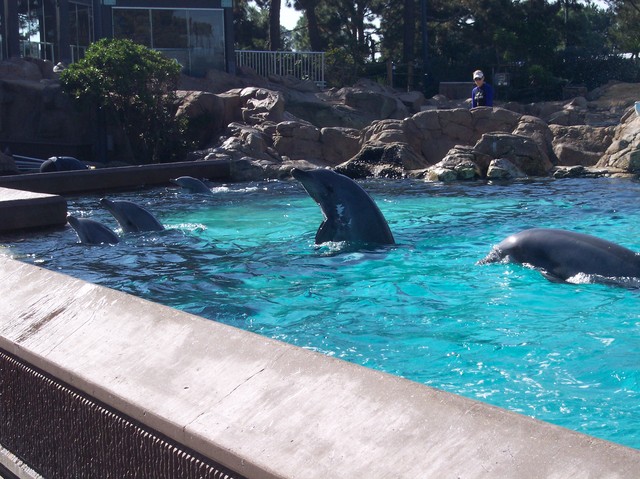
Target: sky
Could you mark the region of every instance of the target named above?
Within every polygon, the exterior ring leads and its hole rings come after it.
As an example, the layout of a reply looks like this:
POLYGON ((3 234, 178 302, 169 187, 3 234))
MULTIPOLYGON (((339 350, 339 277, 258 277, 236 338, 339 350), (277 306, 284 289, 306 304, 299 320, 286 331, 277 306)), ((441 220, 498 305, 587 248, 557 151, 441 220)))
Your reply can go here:
POLYGON ((281 15, 280 22, 282 26, 289 30, 293 29, 295 27, 298 20, 300 16, 300 12, 297 11, 292 8, 287 8, 283 0, 281 8, 281 15))

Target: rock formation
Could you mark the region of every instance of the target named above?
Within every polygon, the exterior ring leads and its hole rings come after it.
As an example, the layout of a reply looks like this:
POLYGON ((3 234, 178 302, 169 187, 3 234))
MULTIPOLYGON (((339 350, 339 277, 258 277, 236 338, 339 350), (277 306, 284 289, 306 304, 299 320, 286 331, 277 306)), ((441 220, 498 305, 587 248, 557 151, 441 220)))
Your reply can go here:
MULTIPOLYGON (((451 101, 439 94, 427 100, 420 92, 400 92, 364 79, 351 87, 321 90, 312 83, 289 77, 262 78, 247 70, 236 76, 211 70, 205 78, 182 77, 178 97, 177 114, 188 121, 188 136, 199 146, 185 160, 216 159, 232 161, 236 180, 286 177, 292 167, 327 166, 353 177, 377 176, 415 177, 441 181, 477 179, 504 179, 528 176, 591 176, 640 173, 640 121, 633 112, 633 102, 640 98, 640 84, 610 83, 584 96, 562 102, 543 102, 525 105, 511 102, 492 108, 469 109, 469 101, 451 101)), ((116 121, 99 127, 96 112, 78 112, 62 93, 53 67, 49 62, 36 60, 13 60, 0 63, 0 145, 2 149, 16 142, 56 145, 92 144, 100 128, 107 128, 111 144, 106 164, 94 158, 80 158, 99 167, 131 162, 116 121)), ((3 157, 1 174, 12 173, 12 166, 3 157)), ((42 157, 66 154, 57 150, 42 157)))

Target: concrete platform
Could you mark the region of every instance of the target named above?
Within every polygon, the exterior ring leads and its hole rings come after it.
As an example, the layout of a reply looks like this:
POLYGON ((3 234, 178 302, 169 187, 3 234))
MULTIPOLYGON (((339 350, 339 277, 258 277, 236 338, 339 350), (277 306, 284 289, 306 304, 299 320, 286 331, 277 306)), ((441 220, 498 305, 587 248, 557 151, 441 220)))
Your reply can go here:
MULTIPOLYGON (((627 448, 413 382, 273 340, 47 270, 5 258, 0 258, 0 348, 122 413, 247 478, 551 478, 637 478, 640 467, 640 450, 627 448)), ((71 441, 64 448, 83 447, 81 441, 71 441)), ((35 421, 26 416, 24 426, 27 430, 35 421)), ((0 396, 11 397, 11 384, 0 396)))
POLYGON ((170 179, 180 176, 193 176, 197 178, 205 178, 213 180, 228 181, 231 173, 231 161, 225 160, 181 162, 120 167, 100 168, 88 170, 45 173, 35 173, 7 176, 0 176, 0 187, 10 188, 43 193, 62 194, 68 194, 92 191, 103 191, 117 189, 128 189, 146 186, 168 184, 170 179))
POLYGON ((57 195, 33 192, 0 187, 0 232, 59 226, 64 225, 67 221, 67 201, 62 197, 57 195))

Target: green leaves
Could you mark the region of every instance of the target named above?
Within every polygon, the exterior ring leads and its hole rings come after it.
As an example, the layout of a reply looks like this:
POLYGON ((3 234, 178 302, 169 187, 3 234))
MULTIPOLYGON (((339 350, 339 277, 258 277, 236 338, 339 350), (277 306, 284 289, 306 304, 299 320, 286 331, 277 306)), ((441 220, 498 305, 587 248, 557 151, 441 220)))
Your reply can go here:
POLYGON ((171 148, 176 151, 166 151, 166 143, 162 138, 166 135, 181 138, 183 125, 174 118, 175 106, 175 95, 181 67, 175 60, 167 58, 159 52, 125 39, 103 39, 90 46, 84 58, 70 65, 61 75, 61 83, 66 92, 85 106, 92 105, 112 110, 121 121, 138 162, 143 163, 162 161, 168 161, 176 156, 181 150, 174 141, 171 148))

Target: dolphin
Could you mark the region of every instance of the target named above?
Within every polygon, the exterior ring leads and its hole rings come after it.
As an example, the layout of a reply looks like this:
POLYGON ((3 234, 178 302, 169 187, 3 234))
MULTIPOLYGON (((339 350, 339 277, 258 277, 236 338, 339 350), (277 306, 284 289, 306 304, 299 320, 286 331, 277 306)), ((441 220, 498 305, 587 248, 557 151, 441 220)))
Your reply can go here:
POLYGON ((202 181, 193 177, 189 176, 182 176, 174 179, 170 179, 171 182, 180 186, 188 190, 192 193, 201 193, 210 195, 214 195, 213 194, 210 188, 202 181))
POLYGON ((564 282, 580 273, 591 276, 603 283, 607 280, 640 278, 640 256, 632 250, 606 240, 586 234, 558 229, 535 228, 524 230, 508 237, 495 246, 487 256, 477 263, 484 264, 505 261, 530 265, 539 270, 548 280, 556 282, 564 282))
POLYGON ((302 170, 294 168, 291 173, 294 178, 300 182, 309 195, 321 208, 324 218, 315 236, 315 244, 321 244, 327 242, 346 242, 370 244, 391 245, 395 243, 392 233, 385 218, 374 201, 355 181, 343 175, 329 169, 302 170))
POLYGON ((165 229, 156 218, 147 210, 141 206, 129 201, 119 200, 110 200, 106 198, 102 198, 99 203, 108 210, 114 217, 120 225, 124 233, 133 233, 147 231, 161 231, 165 229))
POLYGON ((111 229, 99 222, 91 219, 83 218, 78 218, 70 215, 66 218, 68 222, 75 231, 81 243, 93 245, 102 244, 116 244, 120 241, 118 237, 111 229))

